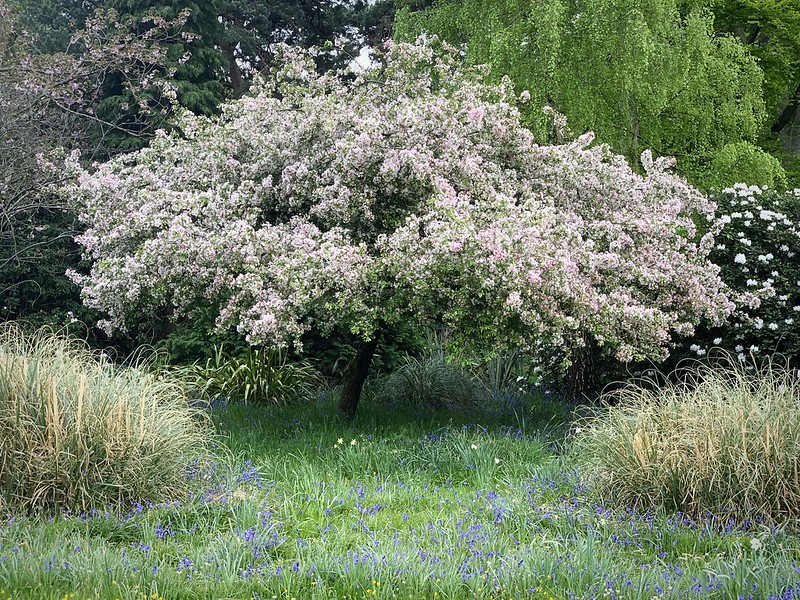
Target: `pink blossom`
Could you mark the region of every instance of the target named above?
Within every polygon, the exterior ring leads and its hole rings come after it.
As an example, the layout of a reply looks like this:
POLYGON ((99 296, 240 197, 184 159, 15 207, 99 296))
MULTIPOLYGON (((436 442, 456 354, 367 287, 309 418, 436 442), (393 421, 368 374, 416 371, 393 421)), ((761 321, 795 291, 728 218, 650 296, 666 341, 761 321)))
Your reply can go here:
POLYGON ((168 302, 182 315, 201 305, 220 306, 217 326, 237 328, 251 343, 296 344, 308 329, 343 330, 368 338, 379 328, 426 317, 449 325, 469 343, 491 335, 501 344, 573 346, 587 332, 622 360, 645 357, 662 359, 673 332, 690 332, 702 317, 720 321, 734 308, 716 268, 708 259, 714 232, 696 240, 693 215, 713 212, 708 199, 667 170, 665 160, 653 160, 645 178, 589 135, 558 146, 540 145, 522 124, 510 86, 483 83, 479 71, 463 68, 456 51, 436 57, 429 45, 394 44, 389 48, 383 72, 365 71, 352 82, 314 73, 313 60, 301 52, 286 48, 283 74, 302 74, 302 79, 277 76, 249 97, 229 102, 217 119, 183 118, 183 131, 160 135, 145 149, 83 171, 73 160, 68 167, 76 177, 63 192, 80 205, 88 230, 79 240, 93 265, 89 275, 73 274, 88 304, 109 313, 109 327, 118 328, 168 302))

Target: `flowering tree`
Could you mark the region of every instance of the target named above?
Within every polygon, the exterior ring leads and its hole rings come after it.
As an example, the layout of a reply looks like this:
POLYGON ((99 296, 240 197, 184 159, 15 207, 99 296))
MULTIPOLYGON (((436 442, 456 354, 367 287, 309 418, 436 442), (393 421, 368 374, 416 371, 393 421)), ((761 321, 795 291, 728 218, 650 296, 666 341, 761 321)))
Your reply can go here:
POLYGON ((389 46, 385 66, 349 80, 315 73, 312 59, 298 50, 285 49, 285 63, 255 95, 226 104, 218 120, 183 115, 179 133, 161 134, 147 148, 84 171, 75 160, 70 166, 77 178, 64 191, 80 205, 89 230, 79 238, 94 266, 88 275, 72 274, 83 287, 84 301, 110 315, 102 325, 112 331, 156 307, 170 306, 177 315, 189 315, 200 305, 218 307, 217 327, 235 326, 252 345, 298 343, 307 329, 350 331, 362 340, 343 391, 340 410, 353 414, 379 336, 400 321, 436 322, 451 326, 464 342, 489 341, 525 347, 536 345, 574 347, 589 333, 596 344, 623 360, 665 356, 672 331, 688 334, 701 317, 720 320, 732 309, 716 267, 707 260, 714 236, 698 234, 691 215, 712 213, 713 205, 682 180, 666 172, 668 161, 643 154, 646 177, 635 174, 622 157, 612 155, 605 146, 591 146, 591 134, 563 146, 539 146, 521 123, 510 84, 486 85, 478 71, 461 68, 458 54, 433 42, 389 46))
MULTIPOLYGON (((155 75, 168 77, 167 57, 161 45, 175 38, 186 16, 170 21, 154 17, 146 21, 120 20, 116 12, 99 10, 83 20, 83 29, 70 32, 68 43, 58 51, 43 51, 42 45, 49 48, 59 36, 49 36, 45 42, 31 34, 12 3, 0 3, 0 319, 31 317, 33 312, 56 313, 71 308, 72 295, 79 307, 74 287, 64 276, 65 264, 78 264, 79 253, 72 240, 76 220, 61 200, 48 191, 48 187, 63 180, 64 173, 42 170, 42 158, 61 154, 59 148, 81 149, 86 157, 109 154, 105 135, 121 125, 100 119, 96 110, 107 77, 114 72, 127 81, 131 95, 141 99, 151 96, 155 75), (145 34, 136 32, 139 26, 148 28, 145 34)), ((131 111, 140 117, 163 108, 145 104, 131 111)), ((52 9, 66 19, 70 14, 66 7, 52 9)), ((124 130, 130 135, 149 133, 139 126, 136 131, 124 130)), ((31 9, 43 9, 41 3, 31 9)))

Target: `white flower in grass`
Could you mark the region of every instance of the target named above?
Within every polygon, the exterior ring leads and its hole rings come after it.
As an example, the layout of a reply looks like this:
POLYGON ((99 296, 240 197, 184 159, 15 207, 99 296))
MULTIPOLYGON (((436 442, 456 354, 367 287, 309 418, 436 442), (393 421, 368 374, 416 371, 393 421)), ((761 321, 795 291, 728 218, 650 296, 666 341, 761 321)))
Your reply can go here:
POLYGON ((740 253, 739 253, 734 257, 734 262, 738 264, 745 264, 746 262, 746 258, 744 254, 740 253))
POLYGON ((494 460, 494 464, 497 465, 499 465, 501 461, 499 458, 495 458, 494 460))
POLYGON ((744 349, 745 348, 741 345, 736 345, 734 349, 736 353, 742 353, 744 349))
POLYGON ((768 326, 769 329, 774 331, 778 329, 778 327, 779 327, 777 323, 770 323, 768 326))
POLYGON ((714 338, 713 343, 714 345, 718 345, 722 343, 722 338, 720 337, 716 337, 718 338, 714 338))
POLYGON ((355 446, 357 443, 356 439, 352 439, 350 442, 350 446, 355 446))
POLYGON ((750 353, 754 354, 759 352, 759 346, 755 345, 751 345, 749 349, 750 353))
POLYGON ((477 450, 478 449, 478 445, 474 443, 469 447, 473 450, 477 450))
POLYGON ((750 546, 752 550, 757 552, 758 551, 762 548, 762 543, 760 539, 758 538, 751 538, 750 541, 750 546))

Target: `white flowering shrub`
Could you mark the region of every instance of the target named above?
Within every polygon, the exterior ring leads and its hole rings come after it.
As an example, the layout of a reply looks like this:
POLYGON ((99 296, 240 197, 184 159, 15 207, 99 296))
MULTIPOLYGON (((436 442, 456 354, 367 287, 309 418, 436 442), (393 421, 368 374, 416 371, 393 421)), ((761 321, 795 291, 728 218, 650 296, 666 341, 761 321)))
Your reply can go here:
POLYGON ((717 223, 719 231, 710 258, 721 267, 721 276, 738 298, 737 309, 723 326, 699 327, 692 339, 679 346, 678 355, 703 356, 714 346, 721 347, 735 354, 741 362, 746 362, 750 356, 763 356, 779 353, 790 359, 797 357, 800 349, 800 229, 790 213, 800 202, 800 190, 782 193, 736 183, 713 198, 718 202, 717 223))
POLYGON ((88 275, 73 274, 88 304, 107 313, 106 328, 119 329, 159 306, 171 305, 176 316, 191 314, 199 305, 216 307, 218 328, 235 327, 252 344, 298 344, 306 331, 344 330, 365 341, 356 361, 369 365, 377 339, 398 323, 427 321, 448 326, 466 343, 490 340, 524 348, 536 343, 570 349, 589 332, 601 347, 623 360, 664 357, 673 332, 691 333, 701 317, 721 321, 733 308, 717 269, 708 259, 714 235, 699 235, 692 217, 714 211, 706 197, 667 170, 672 161, 643 153, 644 177, 587 134, 565 145, 539 145, 522 123, 511 84, 485 84, 478 69, 465 69, 457 52, 431 43, 391 45, 385 65, 352 78, 316 74, 311 57, 287 48, 284 63, 254 95, 228 103, 217 120, 184 115, 178 132, 158 135, 148 148, 83 171, 75 160, 69 166, 76 179, 64 191, 81 209, 88 230, 79 239, 93 265, 88 275))

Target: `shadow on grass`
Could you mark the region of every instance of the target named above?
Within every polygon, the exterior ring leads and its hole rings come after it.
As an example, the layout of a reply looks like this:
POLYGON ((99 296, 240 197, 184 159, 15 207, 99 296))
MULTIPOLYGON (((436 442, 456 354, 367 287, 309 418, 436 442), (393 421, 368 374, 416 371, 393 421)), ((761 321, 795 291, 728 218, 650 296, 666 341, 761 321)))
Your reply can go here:
POLYGON ((335 394, 321 393, 314 402, 284 406, 230 403, 216 406, 211 409, 212 418, 226 445, 235 453, 261 454, 279 449, 285 451, 301 439, 304 444, 311 436, 323 439, 344 439, 348 442, 363 437, 371 439, 414 439, 445 429, 477 428, 485 432, 522 439, 529 438, 547 442, 551 446, 561 446, 570 416, 570 408, 557 398, 528 394, 515 397, 487 397, 485 402, 466 407, 409 408, 401 406, 388 406, 371 399, 362 403, 355 417, 350 420, 342 418, 337 410, 335 394))

